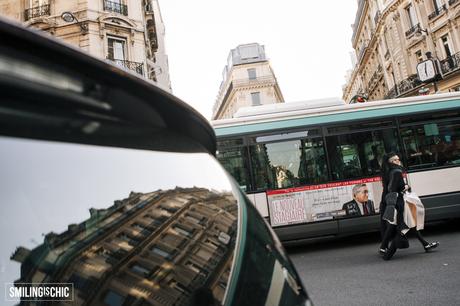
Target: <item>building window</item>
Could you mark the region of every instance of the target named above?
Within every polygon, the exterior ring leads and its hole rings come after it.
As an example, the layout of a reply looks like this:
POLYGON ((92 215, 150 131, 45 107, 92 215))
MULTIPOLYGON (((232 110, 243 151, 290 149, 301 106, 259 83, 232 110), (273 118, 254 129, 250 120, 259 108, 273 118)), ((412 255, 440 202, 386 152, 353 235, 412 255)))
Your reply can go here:
POLYGON ((49 0, 29 0, 28 5, 26 3, 26 9, 24 12, 24 21, 28 21, 29 19, 36 18, 42 16, 49 16, 50 14, 50 5, 48 1, 49 0))
POLYGON ((111 290, 109 290, 105 296, 104 301, 104 305, 118 306, 122 306, 125 300, 125 297, 111 290))
POLYGON ((123 1, 121 0, 103 0, 103 7, 105 11, 108 11, 118 13, 123 15, 127 17, 128 13, 127 5, 123 4, 123 1))
POLYGON ((171 280, 170 280, 168 284, 170 287, 175 289, 181 292, 182 293, 189 294, 190 292, 190 290, 183 285, 177 281, 173 279, 171 280))
POLYGON ((177 233, 183 236, 190 237, 188 236, 192 236, 194 231, 192 230, 188 230, 184 228, 179 226, 175 226, 174 229, 177 233))
POLYGON ((254 106, 261 105, 260 98, 260 92, 254 92, 252 93, 251 94, 252 106, 254 106))
POLYGON ((151 252, 154 254, 158 255, 166 259, 171 259, 173 255, 172 252, 170 252, 156 246, 155 246, 151 248, 151 252))
POLYGON ((248 73, 248 76, 250 80, 255 80, 257 76, 256 73, 256 69, 254 68, 249 68, 251 69, 247 69, 248 73))
POLYGON ((122 61, 126 60, 126 40, 124 39, 109 37, 108 40, 108 59, 113 60, 116 62, 118 61, 122 61))
POLYGON ((121 240, 127 242, 129 245, 134 246, 138 245, 141 242, 136 238, 132 237, 126 233, 123 232, 116 236, 121 240))
POLYGON ((191 270, 195 272, 196 273, 200 273, 202 272, 202 268, 198 265, 190 261, 187 261, 185 265, 187 267, 191 270))
POLYGON ((409 27, 411 28, 415 27, 418 23, 417 17, 416 14, 415 9, 412 4, 409 4, 406 8, 406 10, 409 22, 409 27))
POLYGON ((448 35, 445 35, 441 37, 442 45, 443 45, 446 56, 446 58, 452 56, 452 53, 450 48, 448 35))
POLYGON ((415 52, 415 55, 417 63, 419 63, 423 61, 422 51, 420 50, 419 50, 415 52))
POLYGON ((149 269, 139 264, 135 264, 131 266, 130 269, 132 272, 143 277, 149 276, 148 275, 152 272, 149 269))
POLYGON ((439 9, 441 9, 443 5, 442 0, 433 0, 433 2, 434 10, 437 12, 441 10, 439 9))

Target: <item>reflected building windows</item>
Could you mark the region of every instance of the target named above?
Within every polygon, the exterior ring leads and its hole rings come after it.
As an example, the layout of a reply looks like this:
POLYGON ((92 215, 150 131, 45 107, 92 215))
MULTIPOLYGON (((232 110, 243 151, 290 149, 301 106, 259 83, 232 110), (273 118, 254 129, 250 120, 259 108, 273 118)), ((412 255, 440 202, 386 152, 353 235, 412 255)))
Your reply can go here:
POLYGON ((253 176, 255 181, 256 189, 262 190, 269 189, 276 189, 293 187, 305 184, 314 184, 324 182, 327 178, 327 167, 324 144, 321 139, 312 138, 312 139, 293 140, 254 145, 250 147, 250 153, 252 161, 253 176))
POLYGON ((125 299, 125 297, 111 290, 109 290, 105 296, 104 301, 104 305, 117 306, 123 306, 125 299))
POLYGON ((171 259, 173 254, 161 248, 157 247, 153 247, 152 249, 151 247, 151 252, 156 255, 158 255, 166 259, 171 259))
MULTIPOLYGON (((116 201, 113 207, 103 210, 92 210, 91 226, 69 226, 69 232, 88 229, 80 235, 67 236, 68 233, 48 235, 71 260, 64 265, 56 268, 65 278, 56 281, 75 283, 76 304, 93 303, 86 299, 108 305, 126 305, 184 304, 193 292, 194 288, 201 288, 209 279, 219 278, 220 282, 211 286, 212 292, 216 292, 218 301, 222 302, 221 286, 228 281, 229 274, 221 275, 220 266, 226 267, 231 266, 233 255, 233 248, 226 246, 235 240, 237 216, 236 202, 231 193, 215 193, 205 189, 195 188, 179 189, 163 192, 163 196, 132 193, 128 199, 116 201), (71 248, 76 243, 75 236, 79 238, 78 245, 90 244, 84 248, 71 248), (224 243, 213 238, 222 236, 229 237, 224 243), (104 230, 97 230, 97 224, 104 224, 104 230), (139 282, 139 278, 145 279, 145 283, 139 282), (106 236, 102 241, 98 236, 106 236)), ((19 250, 14 258, 25 258, 30 252, 19 250)), ((40 274, 40 265, 27 267, 40 274)))
POLYGON ((142 266, 138 264, 134 264, 136 265, 131 266, 130 270, 135 273, 142 276, 147 276, 150 272, 149 270, 142 266))

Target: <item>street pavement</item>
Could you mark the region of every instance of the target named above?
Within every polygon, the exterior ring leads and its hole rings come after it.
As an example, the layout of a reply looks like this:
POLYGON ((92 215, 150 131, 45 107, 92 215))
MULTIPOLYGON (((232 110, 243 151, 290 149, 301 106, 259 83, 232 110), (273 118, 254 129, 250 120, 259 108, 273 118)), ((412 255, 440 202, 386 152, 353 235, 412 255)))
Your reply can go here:
POLYGON ((288 248, 287 250, 315 306, 334 305, 460 305, 460 219, 442 224, 428 225, 422 233, 427 241, 440 241, 440 246, 427 254, 415 236, 410 236, 410 248, 398 251, 390 261, 385 261, 378 255, 379 237, 377 233, 355 236, 339 240, 323 242, 288 248))

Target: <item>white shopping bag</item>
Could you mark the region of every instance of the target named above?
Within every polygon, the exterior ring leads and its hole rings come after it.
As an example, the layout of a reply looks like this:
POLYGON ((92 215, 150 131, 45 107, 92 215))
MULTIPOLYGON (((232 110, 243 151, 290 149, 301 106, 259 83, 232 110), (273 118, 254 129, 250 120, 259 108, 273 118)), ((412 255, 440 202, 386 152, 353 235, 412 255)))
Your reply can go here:
POLYGON ((411 192, 406 192, 404 195, 405 206, 404 209, 404 221, 409 228, 416 227, 417 230, 421 230, 424 229, 425 209, 423 204, 420 199, 415 193, 411 192))

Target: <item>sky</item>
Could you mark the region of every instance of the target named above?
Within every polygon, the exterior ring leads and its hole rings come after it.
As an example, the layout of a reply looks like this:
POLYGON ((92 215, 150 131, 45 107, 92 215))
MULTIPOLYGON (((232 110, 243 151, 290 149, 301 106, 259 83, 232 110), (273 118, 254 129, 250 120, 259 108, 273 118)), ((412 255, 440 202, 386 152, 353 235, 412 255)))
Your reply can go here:
POLYGON ((240 44, 257 43, 265 46, 265 53, 271 64, 286 102, 291 102, 342 96, 342 87, 345 83, 346 72, 352 67, 350 58, 352 30, 357 8, 357 0, 331 0, 327 1, 305 0, 194 0, 159 0, 160 9, 166 30, 165 35, 166 52, 168 56, 171 82, 173 93, 199 111, 205 118, 210 119, 222 78, 222 74, 229 52, 240 44))

